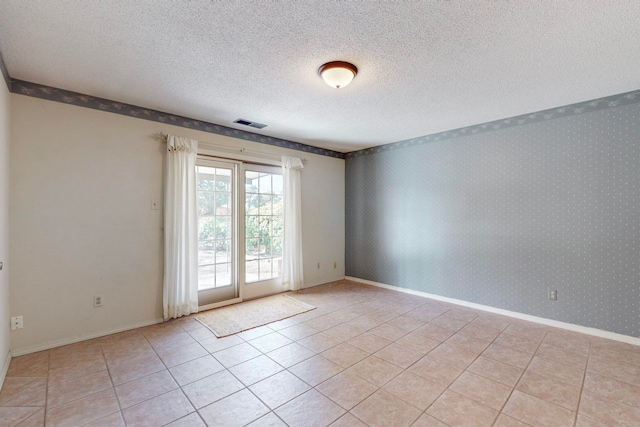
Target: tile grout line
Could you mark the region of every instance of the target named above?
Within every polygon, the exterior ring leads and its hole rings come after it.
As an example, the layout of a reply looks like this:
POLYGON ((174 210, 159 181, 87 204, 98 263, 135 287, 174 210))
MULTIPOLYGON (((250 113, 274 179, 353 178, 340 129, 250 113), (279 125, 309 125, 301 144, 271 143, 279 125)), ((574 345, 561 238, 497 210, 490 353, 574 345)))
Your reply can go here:
POLYGON ((576 426, 580 410, 580 407, 582 403, 584 388, 587 372, 589 364, 589 360, 591 356, 591 349, 592 345, 590 341, 589 342, 589 349, 587 355, 587 360, 584 368, 584 372, 580 389, 580 395, 576 409, 575 413, 574 422, 574 426, 576 426))
POLYGON ((51 355, 50 351, 48 351, 47 356, 47 375, 46 380, 45 399, 44 418, 43 422, 45 426, 47 422, 48 403, 49 391, 49 381, 50 361, 51 355))
MULTIPOLYGON (((125 421, 121 403, 115 388, 115 385, 112 377, 109 368, 102 343, 97 344, 99 345, 101 353, 107 372, 109 376, 109 380, 111 384, 111 388, 118 404, 119 410, 119 414, 124 424, 125 421)), ((85 424, 85 426, 87 425, 89 424, 85 424)))
MULTIPOLYGON (((508 403, 523 377, 527 371, 528 368, 535 357, 537 352, 547 336, 548 332, 545 327, 545 333, 541 340, 537 346, 535 351, 533 352, 529 361, 526 366, 523 370, 514 386, 509 394, 509 395, 499 412, 498 416, 494 422, 494 427, 500 414, 502 414, 504 409, 508 403)), ((530 425, 519 419, 516 420, 528 425, 530 425)), ((504 415, 509 416, 508 413, 504 415)), ((516 417, 511 417, 514 418, 516 417)))
MULTIPOLYGON (((446 387, 444 387, 443 391, 428 405, 416 420, 414 420, 414 424, 422 415, 426 415, 435 419, 443 423, 449 425, 442 420, 427 414, 428 409, 447 391, 448 391, 450 387, 466 370, 466 368, 446 387)), ((453 336, 460 332, 460 330, 472 322, 475 318, 467 322, 464 326, 463 326, 455 332, 444 341, 440 342, 440 344, 432 349, 419 360, 421 360, 434 350, 444 343, 453 336)), ((450 309, 447 310, 426 323, 427 324, 446 313, 450 311, 450 309)), ((474 363, 481 355, 477 355, 473 362, 470 363, 467 367, 474 363)), ((406 369, 408 369, 419 361, 417 361, 406 369)), ((454 366, 446 363, 447 362, 441 362, 450 366, 454 366)), ((489 345, 491 345, 492 341, 489 345)))
MULTIPOLYGON (((484 350, 477 355, 474 359, 467 367, 463 369, 461 373, 446 387, 444 389, 439 395, 422 413, 429 416, 432 416, 429 414, 427 414, 428 409, 447 391, 450 390, 451 385, 452 385, 466 372, 467 368, 473 364, 480 357, 484 351, 484 350)), ((450 338, 458 333, 465 327, 476 319, 481 316, 476 316, 475 318, 469 321, 463 326, 456 331, 444 341, 441 344, 445 343, 450 338)), ((489 347, 499 337, 505 331, 501 331, 501 333, 493 339, 485 349, 489 347)), ((432 417, 445 424, 447 423, 443 421, 438 418, 432 417)), ((454 366, 445 362, 441 362, 450 366, 454 366)), ((454 393, 460 394, 453 390, 450 391, 454 393)), ((488 406, 480 402, 479 402, 477 402, 485 406, 488 406)), ((496 420, 498 416, 499 418, 500 411, 496 417, 496 420)), ((454 344, 453 347, 458 348, 454 344)), ((468 398, 470 399, 475 401, 475 399, 468 398)), ((438 346, 433 349, 440 347, 438 346)), ((430 353, 426 353, 428 354, 424 356, 426 356, 430 353)), ((469 398, 466 395, 465 397, 469 398)), ((441 316, 437 316, 437 318, 441 316)), ((435 359, 438 360, 440 359, 435 359)), ((495 419, 494 422, 495 424, 495 419)))
MULTIPOLYGON (((577 422, 577 415, 579 415, 579 410, 581 406, 584 388, 584 384, 588 370, 589 363, 591 356, 592 344, 590 341, 589 345, 589 349, 586 366, 585 367, 585 374, 583 380, 576 418, 576 424, 577 422)), ((631 386, 638 387, 634 384, 611 376, 599 373, 594 373, 595 375, 610 379, 614 381, 618 381, 631 386)), ((624 402, 612 400, 621 405, 627 406, 632 408, 636 408, 634 406, 624 402)), ((609 400, 604 396, 594 393, 596 397, 607 402, 609 400)), ((596 421, 601 422, 592 417, 587 415, 583 415, 585 418, 596 421)))

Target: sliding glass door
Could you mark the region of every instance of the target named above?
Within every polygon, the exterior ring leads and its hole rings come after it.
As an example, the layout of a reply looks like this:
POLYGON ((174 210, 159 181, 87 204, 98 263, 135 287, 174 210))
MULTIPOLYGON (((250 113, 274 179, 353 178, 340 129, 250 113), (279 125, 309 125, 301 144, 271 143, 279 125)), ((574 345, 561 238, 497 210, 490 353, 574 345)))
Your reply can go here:
POLYGON ((220 305, 227 301, 235 302, 281 292, 283 212, 283 188, 280 168, 276 167, 203 158, 199 158, 196 166, 198 211, 198 285, 200 306, 220 305), (237 185, 244 180, 245 186, 237 185))

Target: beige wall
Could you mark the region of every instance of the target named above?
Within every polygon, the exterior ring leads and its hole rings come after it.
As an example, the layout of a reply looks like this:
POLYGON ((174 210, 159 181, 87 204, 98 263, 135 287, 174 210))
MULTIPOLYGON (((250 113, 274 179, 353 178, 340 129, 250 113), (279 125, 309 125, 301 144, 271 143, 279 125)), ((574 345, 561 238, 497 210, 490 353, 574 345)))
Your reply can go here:
POLYGON ((10 318, 9 301, 9 135, 10 95, 4 82, 0 77, 0 262, 4 262, 4 267, 0 274, 0 388, 2 384, 5 366, 8 361, 8 357, 10 345, 9 316, 10 318))
POLYGON ((293 151, 172 126, 13 94, 11 102, 12 125, 11 130, 11 299, 11 315, 24 315, 24 329, 12 332, 12 352, 17 353, 157 321, 162 315, 162 247, 161 210, 150 210, 151 199, 162 201, 162 176, 164 144, 154 136, 162 131, 217 144, 303 157, 307 159, 303 173, 303 231, 306 286, 314 285, 344 278, 344 160, 293 151), (93 308, 93 295, 103 295, 104 308, 93 308), (333 269, 333 261, 338 261, 338 268, 333 269))

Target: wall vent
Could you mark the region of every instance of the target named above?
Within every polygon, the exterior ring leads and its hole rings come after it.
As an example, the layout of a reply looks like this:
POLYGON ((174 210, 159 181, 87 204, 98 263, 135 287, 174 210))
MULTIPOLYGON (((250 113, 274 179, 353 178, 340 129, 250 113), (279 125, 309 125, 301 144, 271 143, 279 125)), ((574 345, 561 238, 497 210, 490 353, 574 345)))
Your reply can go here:
POLYGON ((240 119, 242 118, 236 120, 232 123, 242 124, 243 125, 261 129, 267 126, 266 124, 263 124, 243 119, 240 119))

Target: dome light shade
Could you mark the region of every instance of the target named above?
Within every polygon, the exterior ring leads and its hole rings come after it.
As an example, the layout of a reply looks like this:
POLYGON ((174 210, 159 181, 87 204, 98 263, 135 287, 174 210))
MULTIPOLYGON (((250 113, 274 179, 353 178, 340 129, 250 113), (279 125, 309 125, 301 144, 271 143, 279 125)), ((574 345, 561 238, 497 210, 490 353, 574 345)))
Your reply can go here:
POLYGON ((330 86, 338 89, 347 86, 357 74, 357 67, 351 63, 340 61, 332 61, 334 62, 329 62, 321 66, 318 71, 323 80, 330 86))

